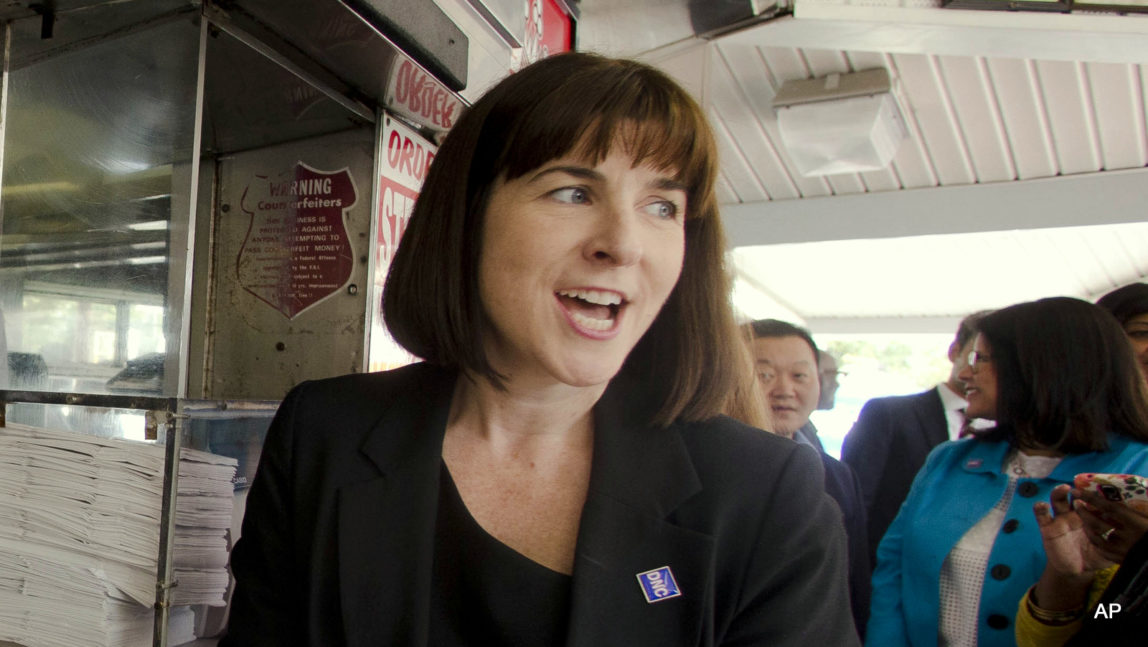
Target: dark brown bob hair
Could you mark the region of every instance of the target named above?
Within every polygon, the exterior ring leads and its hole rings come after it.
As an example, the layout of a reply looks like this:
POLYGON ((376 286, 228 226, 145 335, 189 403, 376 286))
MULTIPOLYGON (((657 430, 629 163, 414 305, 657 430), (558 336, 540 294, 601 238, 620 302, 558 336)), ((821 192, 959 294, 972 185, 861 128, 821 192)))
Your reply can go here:
POLYGON ((620 373, 633 378, 652 408, 641 417, 647 422, 664 426, 675 420, 700 420, 719 413, 737 372, 739 340, 729 301, 730 283, 724 264, 724 238, 714 193, 718 161, 713 135, 701 109, 685 90, 663 73, 643 63, 572 52, 543 59, 504 79, 474 104, 448 134, 431 167, 387 277, 383 300, 384 319, 393 337, 410 352, 434 364, 450 367, 502 384, 485 353, 484 342, 489 325, 479 297, 478 272, 485 211, 495 184, 515 179, 556 158, 571 155, 596 163, 604 159, 619 140, 637 164, 647 163, 670 172, 686 187, 685 257, 680 279, 657 318, 627 359, 620 373))
POLYGON ((988 343, 991 362, 997 377, 997 429, 980 432, 981 437, 1004 439, 1024 447, 1043 447, 1070 453, 1083 453, 1108 449, 1107 434, 1113 432, 1148 442, 1148 398, 1130 343, 1116 320, 1106 310, 1082 300, 1062 296, 1014 305, 988 314, 977 324, 978 331, 988 343))

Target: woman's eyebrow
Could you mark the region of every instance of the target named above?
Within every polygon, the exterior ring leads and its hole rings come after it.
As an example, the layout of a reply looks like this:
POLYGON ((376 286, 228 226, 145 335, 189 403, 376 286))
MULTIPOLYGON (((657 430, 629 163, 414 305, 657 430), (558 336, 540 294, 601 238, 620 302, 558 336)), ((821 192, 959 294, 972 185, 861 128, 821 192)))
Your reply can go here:
POLYGON ((554 166, 543 169, 534 174, 529 181, 533 182, 551 173, 562 173, 586 180, 599 181, 604 180, 604 175, 590 168, 585 167, 564 165, 566 166, 554 166))
MULTIPOLYGON (((592 168, 568 165, 562 165, 545 168, 532 175, 529 182, 533 182, 551 173, 563 173, 579 178, 592 181, 602 181, 605 176, 592 168)), ((654 188, 662 190, 687 192, 687 186, 683 183, 668 177, 658 177, 649 184, 654 188)))

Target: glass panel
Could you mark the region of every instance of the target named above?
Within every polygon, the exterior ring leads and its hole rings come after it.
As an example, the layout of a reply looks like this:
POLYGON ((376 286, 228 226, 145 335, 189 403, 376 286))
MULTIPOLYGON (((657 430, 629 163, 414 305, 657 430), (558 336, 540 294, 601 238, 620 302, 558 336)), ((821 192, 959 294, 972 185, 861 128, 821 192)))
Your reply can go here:
POLYGON ((9 404, 8 409, 7 422, 55 431, 68 431, 109 438, 120 438, 138 441, 146 441, 146 412, 138 410, 61 405, 25 404, 9 404))
MULTIPOLYGON (((116 363, 116 305, 84 299, 62 297, 24 292, 20 336, 26 342, 21 352, 39 355, 54 370, 49 379, 49 389, 88 392, 99 392, 106 380, 118 370, 116 363)), ((23 376, 11 371, 10 378, 13 386, 21 389, 23 376)))
POLYGON ((14 21, 0 201, 3 217, 0 233, 0 312, 4 318, 11 388, 98 393, 126 392, 178 396, 177 370, 184 301, 184 285, 192 174, 188 172, 193 159, 199 31, 197 15, 186 11, 168 16, 134 15, 127 8, 154 13, 161 3, 110 4, 106 11, 119 12, 104 36, 91 33, 103 8, 61 15, 56 24, 56 49, 40 38, 40 19, 14 21), (133 372, 128 385, 116 376, 125 371, 133 372))
POLYGON ((156 306, 137 304, 131 304, 129 312, 129 324, 127 340, 128 358, 135 358, 145 355, 155 353, 163 354, 165 350, 165 340, 162 334, 164 310, 161 306, 156 306))

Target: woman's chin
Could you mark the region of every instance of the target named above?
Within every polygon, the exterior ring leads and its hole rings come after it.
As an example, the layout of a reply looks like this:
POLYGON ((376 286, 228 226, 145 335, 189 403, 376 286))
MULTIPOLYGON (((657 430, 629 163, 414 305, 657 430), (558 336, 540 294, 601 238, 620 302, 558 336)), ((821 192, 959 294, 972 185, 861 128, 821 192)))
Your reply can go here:
POLYGON ((989 411, 979 410, 973 407, 968 407, 965 413, 968 418, 973 419, 978 419, 982 420, 995 421, 995 414, 989 411))
POLYGON ((610 382, 618 373, 620 369, 620 365, 610 370, 610 367, 597 367, 591 370, 584 370, 570 371, 565 375, 560 378, 562 382, 574 387, 582 387, 589 388, 602 386, 610 382))

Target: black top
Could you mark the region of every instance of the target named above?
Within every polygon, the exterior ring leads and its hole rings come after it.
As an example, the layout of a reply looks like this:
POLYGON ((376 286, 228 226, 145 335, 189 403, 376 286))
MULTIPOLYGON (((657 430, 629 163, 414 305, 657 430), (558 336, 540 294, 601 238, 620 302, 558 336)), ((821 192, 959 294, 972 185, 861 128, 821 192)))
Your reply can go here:
MULTIPOLYGON (((566 647, 726 647, 739 644, 778 647, 857 647, 847 592, 845 537, 837 507, 824 491, 822 466, 815 451, 724 417, 652 427, 634 420, 635 390, 626 375, 615 378, 593 410, 595 434, 590 479, 580 521, 568 610, 566 647), (666 567, 680 595, 649 603, 637 575, 666 567)), ((288 393, 270 427, 248 499, 242 537, 232 551, 231 564, 236 580, 227 635, 219 647, 425 647, 428 643, 444 436, 459 375, 456 370, 418 364, 390 371, 305 382, 288 393)))
POLYGON ((564 645, 569 615, 571 577, 551 570, 524 556, 487 533, 470 515, 444 463, 442 470, 436 529, 429 634, 429 645, 436 647, 539 645, 564 645))

